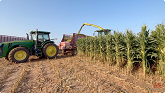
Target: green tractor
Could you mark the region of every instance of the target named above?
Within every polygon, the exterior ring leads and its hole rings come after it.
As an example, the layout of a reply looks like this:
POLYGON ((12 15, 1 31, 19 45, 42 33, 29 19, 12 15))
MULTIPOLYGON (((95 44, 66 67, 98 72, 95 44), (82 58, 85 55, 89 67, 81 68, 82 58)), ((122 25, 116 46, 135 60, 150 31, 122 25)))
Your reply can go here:
POLYGON ((54 45, 54 41, 51 41, 49 36, 50 32, 42 31, 38 31, 39 30, 35 31, 32 31, 30 32, 31 38, 29 41, 29 36, 27 33, 27 40, 16 41, 0 43, 0 58, 5 57, 7 60, 18 63, 27 61, 30 55, 34 55, 40 58, 45 57, 51 59, 56 57, 58 53, 58 47, 55 43, 54 45))

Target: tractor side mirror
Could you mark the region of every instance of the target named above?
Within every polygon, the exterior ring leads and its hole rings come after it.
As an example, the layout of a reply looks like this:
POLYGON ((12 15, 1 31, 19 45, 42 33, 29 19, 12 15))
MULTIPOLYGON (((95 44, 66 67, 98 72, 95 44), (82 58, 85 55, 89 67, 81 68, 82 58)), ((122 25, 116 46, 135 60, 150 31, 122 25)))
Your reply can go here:
POLYGON ((29 36, 26 32, 27 38, 27 40, 29 40, 29 36))

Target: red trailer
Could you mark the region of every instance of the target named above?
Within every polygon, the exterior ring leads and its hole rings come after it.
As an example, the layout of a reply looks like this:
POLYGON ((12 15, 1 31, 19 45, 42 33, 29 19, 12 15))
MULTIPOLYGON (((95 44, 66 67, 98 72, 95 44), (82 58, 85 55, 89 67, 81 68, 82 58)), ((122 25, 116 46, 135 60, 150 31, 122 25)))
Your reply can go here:
POLYGON ((77 43, 76 45, 77 39, 81 38, 85 38, 86 36, 87 35, 72 33, 68 33, 70 34, 63 34, 63 37, 59 45, 59 51, 60 49, 65 56, 67 54, 70 53, 73 55, 76 55, 77 53, 77 43))
POLYGON ((28 40, 26 38, 22 37, 10 36, 4 35, 0 35, 0 43, 5 42, 15 41, 22 40, 28 40))

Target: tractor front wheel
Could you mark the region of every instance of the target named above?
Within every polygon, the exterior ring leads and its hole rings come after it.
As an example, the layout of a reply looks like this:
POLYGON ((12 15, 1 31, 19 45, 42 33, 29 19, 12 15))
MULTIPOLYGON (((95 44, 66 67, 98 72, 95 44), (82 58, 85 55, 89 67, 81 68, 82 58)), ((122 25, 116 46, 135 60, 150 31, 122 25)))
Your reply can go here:
POLYGON ((10 61, 9 60, 7 55, 5 58, 4 56, 4 60, 10 61))
POLYGON ((43 50, 42 50, 45 57, 51 59, 56 57, 58 53, 58 49, 57 45, 56 45, 52 43, 50 43, 46 44, 43 48, 43 50))
POLYGON ((28 60, 29 56, 29 50, 27 48, 23 47, 17 47, 13 49, 9 52, 8 58, 10 62, 11 61, 18 63, 24 62, 28 60))

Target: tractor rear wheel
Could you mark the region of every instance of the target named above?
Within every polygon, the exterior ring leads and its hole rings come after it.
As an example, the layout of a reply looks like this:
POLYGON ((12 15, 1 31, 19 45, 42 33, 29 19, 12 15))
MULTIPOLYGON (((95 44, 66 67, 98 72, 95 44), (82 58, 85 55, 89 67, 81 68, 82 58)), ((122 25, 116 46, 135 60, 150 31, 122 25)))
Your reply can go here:
POLYGON ((58 49, 57 45, 56 45, 52 43, 49 43, 45 45, 42 50, 45 57, 51 59, 56 57, 58 53, 58 49))
POLYGON ((28 60, 29 56, 29 50, 27 48, 23 47, 17 47, 13 49, 9 52, 8 58, 10 62, 11 61, 18 63, 24 62, 28 60))

